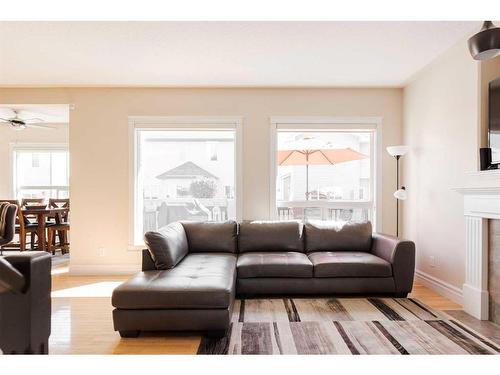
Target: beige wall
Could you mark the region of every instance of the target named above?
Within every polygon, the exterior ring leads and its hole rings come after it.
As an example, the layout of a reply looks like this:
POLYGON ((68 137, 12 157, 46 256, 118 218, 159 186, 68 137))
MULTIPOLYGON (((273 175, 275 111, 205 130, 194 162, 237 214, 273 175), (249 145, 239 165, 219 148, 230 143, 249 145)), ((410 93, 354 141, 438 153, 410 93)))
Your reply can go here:
POLYGON ((11 145, 17 143, 68 143, 69 139, 68 132, 68 128, 67 124, 47 124, 56 129, 54 130, 44 130, 33 128, 20 131, 16 131, 4 125, 0 126, 0 167, 2 171, 5 171, 0 179, 0 198, 9 199, 13 199, 12 182, 10 177, 9 177, 12 166, 11 155, 11 145))
MULTIPOLYGON (((440 291, 456 293, 452 297, 459 297, 464 279, 464 264, 465 244, 463 208, 463 197, 452 189, 462 187, 494 186, 499 184, 498 178, 478 173, 478 150, 484 139, 484 133, 481 129, 481 89, 486 78, 480 75, 480 64, 471 59, 464 40, 456 45, 418 75, 404 90, 404 121, 403 134, 404 142, 410 146, 411 151, 404 159, 403 182, 408 185, 409 199, 403 204, 404 236, 415 241, 417 245, 417 269, 434 278, 446 289, 440 291), (434 257, 434 267, 430 257, 434 257)), ((492 62, 487 62, 488 82, 492 76, 500 76, 500 71, 492 73, 492 62)), ((498 65, 498 59, 493 63, 498 65)))
MULTIPOLYGON (((128 219, 129 183, 127 117, 133 115, 191 115, 244 116, 243 131, 244 154, 243 161, 243 218, 248 219, 267 218, 269 213, 269 117, 281 115, 362 116, 383 116, 383 146, 401 143, 402 101, 402 89, 183 89, 127 88, 64 88, 58 89, 0 89, 0 103, 70 103, 76 105, 70 116, 71 190, 72 208, 72 251, 71 266, 73 271, 84 272, 115 272, 136 270, 139 259, 139 253, 127 251, 129 223, 128 219), (98 247, 105 247, 105 256, 99 257, 98 247)), ((395 178, 394 161, 384 151, 383 156, 383 212, 382 229, 387 232, 393 232, 395 227, 395 204, 392 196, 395 178)))

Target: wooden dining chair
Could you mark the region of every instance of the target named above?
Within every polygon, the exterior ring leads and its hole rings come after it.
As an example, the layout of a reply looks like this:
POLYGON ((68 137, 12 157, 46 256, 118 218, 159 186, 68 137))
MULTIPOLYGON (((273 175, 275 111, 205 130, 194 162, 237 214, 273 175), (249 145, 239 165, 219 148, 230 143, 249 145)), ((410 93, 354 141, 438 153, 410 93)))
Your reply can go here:
POLYGON ((25 207, 29 205, 38 204, 43 204, 44 202, 44 198, 23 198, 21 201, 21 207, 25 207))
MULTIPOLYGON (((44 203, 45 202, 45 198, 23 198, 21 201, 21 208, 24 208, 31 205, 39 205, 44 203)), ((30 225, 38 225, 37 221, 37 217, 34 215, 24 215, 25 219, 25 223, 26 222, 30 225)), ((30 237, 31 241, 31 248, 34 249, 35 245, 35 238, 32 234, 30 237)))
POLYGON ((54 198, 50 198, 49 201, 49 207, 52 208, 69 208, 70 206, 70 199, 64 199, 54 198))
POLYGON ((5 249, 18 249, 22 251, 26 250, 27 236, 30 235, 31 248, 34 249, 35 243, 35 236, 37 236, 38 225, 35 223, 31 223, 23 214, 21 210, 21 206, 17 200, 0 200, 0 201, 9 203, 17 205, 18 208, 15 226, 15 234, 17 234, 19 238, 19 243, 10 243, 7 245, 2 246, 2 250, 5 249))
POLYGON ((60 248, 63 254, 69 252, 69 248, 68 233, 70 229, 69 217, 70 199, 49 199, 49 208, 66 208, 69 210, 64 213, 58 213, 54 218, 54 222, 47 225, 47 250, 53 254, 55 254, 56 248, 60 248), (59 243, 56 242, 56 234, 58 238, 59 243))
MULTIPOLYGON (((45 199, 43 198, 23 198, 21 201, 21 208, 24 208, 31 205, 39 205, 44 203, 45 199)), ((30 224, 37 224, 36 220, 37 220, 36 216, 32 215, 27 215, 26 218, 30 224)))
MULTIPOLYGON (((51 208, 67 208, 69 211, 70 206, 70 200, 68 199, 50 198, 49 201, 48 207, 51 208)), ((62 220, 63 218, 64 222, 69 222, 69 212, 68 210, 63 216, 62 214, 62 220)))

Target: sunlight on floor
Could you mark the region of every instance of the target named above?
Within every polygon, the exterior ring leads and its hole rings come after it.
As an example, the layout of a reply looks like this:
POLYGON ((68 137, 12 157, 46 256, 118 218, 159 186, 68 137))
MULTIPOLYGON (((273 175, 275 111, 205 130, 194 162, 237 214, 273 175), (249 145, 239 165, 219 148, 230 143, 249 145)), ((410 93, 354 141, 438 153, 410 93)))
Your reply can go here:
POLYGON ((51 329, 50 344, 63 345, 70 345, 72 337, 71 306, 63 306, 58 308, 53 311, 52 316, 52 324, 51 329))
POLYGON ((51 272, 51 275, 58 275, 66 273, 69 273, 69 266, 64 266, 66 267, 61 267, 53 268, 51 272))
POLYGON ((59 298, 70 297, 74 298, 79 297, 111 297, 112 293, 115 288, 121 284, 121 282, 99 282, 80 286, 76 287, 58 290, 51 293, 52 298, 59 298))

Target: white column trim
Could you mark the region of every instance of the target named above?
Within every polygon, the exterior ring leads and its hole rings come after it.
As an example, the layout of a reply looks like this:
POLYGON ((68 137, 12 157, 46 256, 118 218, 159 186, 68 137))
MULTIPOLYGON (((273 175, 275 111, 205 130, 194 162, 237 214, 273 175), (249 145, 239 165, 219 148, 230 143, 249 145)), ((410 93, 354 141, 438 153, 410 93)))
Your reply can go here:
POLYGON ((487 219, 480 217, 465 215, 466 245, 466 259, 465 282, 463 286, 463 306, 465 311, 476 318, 483 320, 488 320, 489 314, 488 274, 488 224, 487 219))
POLYGON ((488 230, 488 219, 500 219, 500 187, 496 186, 484 186, 482 187, 472 187, 458 188, 452 189, 464 195, 465 235, 465 281, 463 285, 463 302, 464 310, 476 318, 483 320, 489 320, 489 301, 488 278, 488 243, 489 239, 488 230))

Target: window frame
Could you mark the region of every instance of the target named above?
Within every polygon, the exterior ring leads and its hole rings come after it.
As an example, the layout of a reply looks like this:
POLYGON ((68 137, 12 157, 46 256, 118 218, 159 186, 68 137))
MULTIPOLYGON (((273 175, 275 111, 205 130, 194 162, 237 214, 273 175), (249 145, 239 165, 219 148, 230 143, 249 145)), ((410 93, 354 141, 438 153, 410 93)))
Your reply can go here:
POLYGON ((136 203, 137 187, 137 131, 142 130, 201 130, 232 129, 235 133, 235 148, 234 146, 235 158, 234 166, 236 205, 236 220, 240 221, 243 216, 243 172, 242 167, 243 147, 242 132, 243 116, 128 116, 129 132, 129 228, 128 251, 138 251, 144 249, 145 245, 143 243, 137 244, 135 240, 136 213, 138 208, 136 203))
POLYGON ((47 152, 58 151, 67 152, 68 156, 67 170, 68 176, 68 186, 58 185, 34 185, 29 187, 41 189, 55 189, 60 188, 59 190, 67 189, 69 195, 70 183, 70 168, 69 143, 58 143, 42 142, 38 143, 34 142, 13 142, 9 144, 9 156, 10 158, 9 163, 10 167, 9 172, 9 182, 10 186, 9 189, 17 200, 17 191, 18 187, 16 182, 14 180, 16 177, 17 161, 16 152, 23 151, 33 152, 36 151, 47 152))
MULTIPOLYGON (((321 130, 321 129, 330 130, 359 131, 361 130, 373 132, 373 144, 371 148, 371 181, 371 199, 369 203, 365 202, 336 202, 335 205, 339 207, 344 207, 365 208, 368 204, 373 210, 373 219, 372 217, 374 231, 380 231, 382 227, 382 149, 382 117, 347 117, 325 116, 274 116, 270 118, 270 195, 269 216, 271 220, 277 220, 276 182, 277 178, 276 151, 277 153, 277 134, 279 129, 288 130, 301 130, 308 131, 308 129, 321 130)), ((304 200, 304 202, 300 201, 298 206, 312 205, 304 200)))

